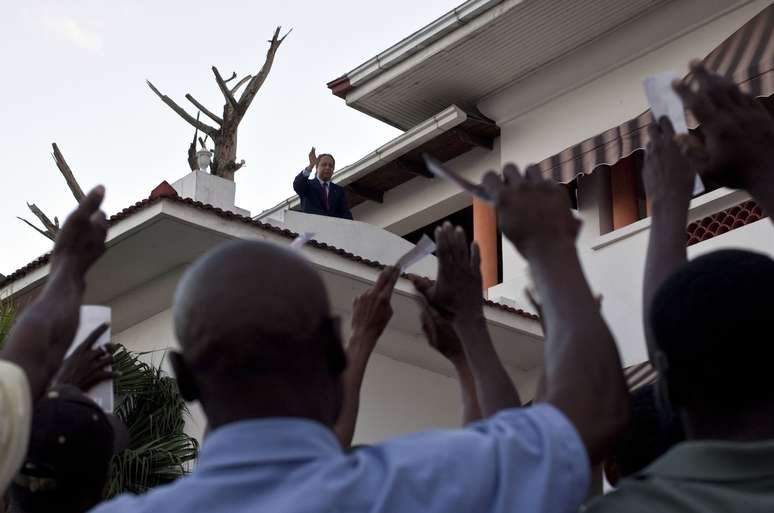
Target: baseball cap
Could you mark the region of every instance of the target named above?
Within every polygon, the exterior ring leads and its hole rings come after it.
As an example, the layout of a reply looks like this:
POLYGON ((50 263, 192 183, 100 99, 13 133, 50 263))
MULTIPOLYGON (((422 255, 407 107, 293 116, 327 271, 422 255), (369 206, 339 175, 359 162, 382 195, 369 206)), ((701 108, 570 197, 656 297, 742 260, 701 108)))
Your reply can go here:
POLYGON ((21 469, 14 480, 14 485, 22 487, 31 493, 49 491, 78 486, 78 482, 93 483, 106 480, 112 456, 128 446, 128 433, 123 423, 114 415, 105 413, 96 403, 77 388, 70 385, 62 385, 50 389, 35 405, 27 454, 21 469))

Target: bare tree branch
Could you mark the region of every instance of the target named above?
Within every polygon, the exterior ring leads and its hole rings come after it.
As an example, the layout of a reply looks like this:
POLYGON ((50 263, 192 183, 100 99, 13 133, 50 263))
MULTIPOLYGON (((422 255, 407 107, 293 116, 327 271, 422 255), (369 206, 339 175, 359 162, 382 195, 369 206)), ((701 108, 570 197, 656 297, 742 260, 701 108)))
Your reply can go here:
POLYGON ((58 168, 66 181, 66 182, 77 202, 81 202, 85 195, 82 189, 75 178, 63 155, 59 149, 56 143, 52 143, 53 151, 52 155, 58 168))
POLYGON ((58 230, 58 226, 53 222, 34 204, 27 203, 28 207, 32 212, 42 223, 46 229, 46 230, 55 235, 58 230))
POLYGON ((218 85, 222 93, 228 102, 235 111, 238 111, 239 105, 229 89, 226 83, 221 76, 218 70, 215 66, 212 66, 212 70, 215 76, 218 85))
POLYGON ((231 88, 231 92, 234 96, 235 95, 240 87, 245 83, 249 81, 252 77, 251 75, 248 75, 239 80, 235 86, 231 88))
POLYGON ((202 112, 209 117, 218 124, 223 125, 223 119, 213 113, 199 102, 190 94, 186 94, 185 97, 195 106, 202 112))
MULTIPOLYGON (((187 153, 187 159, 190 170, 194 172, 197 168, 196 147, 196 143, 198 136, 198 129, 196 127, 192 142, 189 146, 187 153)), ((197 112, 196 120, 199 121, 200 116, 200 112, 197 112)))
POLYGON ((209 134, 213 134, 218 130, 194 118, 167 96, 162 94, 149 80, 145 80, 147 84, 158 97, 174 111, 190 124, 205 133, 209 134))
POLYGON ((267 77, 271 69, 274 59, 277 50, 286 37, 292 32, 292 29, 281 38, 279 38, 281 27, 277 27, 271 40, 265 61, 261 69, 257 75, 253 77, 241 96, 239 102, 239 107, 237 111, 242 117, 249 107, 255 96, 267 77))
POLYGON ((53 241, 55 241, 56 236, 40 229, 33 224, 29 221, 21 217, 16 216, 18 217, 16 218, 22 221, 35 230, 44 236, 48 238, 53 241))
POLYGON ((206 148, 206 143, 208 136, 205 136, 205 137, 203 140, 200 136, 198 139, 202 149, 205 150, 206 148))
POLYGON ((237 75, 235 71, 233 73, 232 71, 232 76, 229 78, 224 80, 224 83, 227 83, 237 78, 237 75))

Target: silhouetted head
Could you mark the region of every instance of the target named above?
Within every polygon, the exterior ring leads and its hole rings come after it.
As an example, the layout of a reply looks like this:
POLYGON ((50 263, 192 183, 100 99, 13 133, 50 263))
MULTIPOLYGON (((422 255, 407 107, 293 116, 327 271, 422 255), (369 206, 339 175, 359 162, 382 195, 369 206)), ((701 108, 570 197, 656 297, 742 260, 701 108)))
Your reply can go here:
POLYGON ((331 154, 325 153, 320 155, 319 155, 316 167, 316 171, 317 175, 321 180, 325 181, 329 181, 334 173, 335 165, 335 159, 331 154))
POLYGON ((340 376, 346 364, 336 319, 332 318, 325 286, 320 276, 310 263, 295 251, 271 243, 259 241, 235 241, 223 244, 201 257, 185 273, 177 289, 174 302, 175 329, 182 351, 171 355, 182 394, 188 400, 200 399, 212 429, 232 421, 266 417, 304 417, 330 425, 335 422, 341 403, 340 376))
MULTIPOLYGON (((774 260, 764 255, 742 250, 720 250, 701 256, 689 262, 670 277, 659 289, 653 300, 650 319, 656 345, 655 361, 663 375, 671 403, 686 414, 706 418, 727 419, 729 430, 734 429, 732 417, 760 413, 769 415, 774 395, 774 375, 771 371, 774 348, 769 322, 774 311, 774 260)), ((712 426, 697 426, 698 430, 709 431, 712 426)))
POLYGON ((605 475, 609 483, 615 486, 621 478, 628 477, 642 470, 653 462, 673 446, 684 439, 682 427, 674 418, 668 419, 663 417, 657 403, 653 384, 648 384, 639 388, 631 394, 631 414, 628 427, 619 440, 610 456, 606 458, 604 467, 605 475))

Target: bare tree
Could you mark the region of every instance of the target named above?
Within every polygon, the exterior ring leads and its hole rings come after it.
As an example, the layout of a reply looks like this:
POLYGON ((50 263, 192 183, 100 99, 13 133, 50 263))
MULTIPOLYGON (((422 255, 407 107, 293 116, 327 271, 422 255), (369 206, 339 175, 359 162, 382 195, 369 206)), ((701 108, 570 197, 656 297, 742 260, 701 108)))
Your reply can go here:
MULTIPOLYGON (((196 145, 197 139, 201 146, 201 150, 206 150, 206 143, 209 136, 205 135, 204 138, 198 136, 199 131, 196 127, 192 142, 189 146, 187 155, 188 159, 188 163, 191 171, 195 171, 199 169, 198 163, 196 145)), ((200 116, 200 111, 197 114, 197 122, 200 116)))
MULTIPOLYGON (((53 151, 52 155, 59 170, 63 176, 69 188, 78 203, 86 196, 78 183, 64 157, 56 143, 52 143, 53 151)), ((34 204, 27 203, 28 208, 40 221, 43 224, 44 230, 42 230, 29 221, 21 217, 16 217, 46 237, 53 241, 55 239, 59 229, 59 221, 57 217, 54 217, 53 221, 34 204)))
MULTIPOLYGON (((269 74, 277 50, 290 31, 280 38, 281 27, 277 27, 272 37, 264 64, 255 76, 248 75, 237 81, 233 87, 229 87, 228 83, 236 79, 236 72, 225 81, 216 67, 212 67, 216 82, 225 99, 222 117, 217 116, 189 94, 184 95, 198 110, 217 124, 218 128, 209 125, 192 116, 170 98, 159 91, 150 81, 146 81, 151 90, 166 104, 187 122, 214 141, 214 159, 211 165, 211 173, 233 181, 235 171, 244 165, 244 161, 236 163, 237 143, 237 128, 254 98, 269 74), (247 84, 238 101, 235 95, 244 84, 247 84)), ((189 146, 189 167, 192 164, 189 146)), ((193 146, 195 148, 196 133, 193 146)))

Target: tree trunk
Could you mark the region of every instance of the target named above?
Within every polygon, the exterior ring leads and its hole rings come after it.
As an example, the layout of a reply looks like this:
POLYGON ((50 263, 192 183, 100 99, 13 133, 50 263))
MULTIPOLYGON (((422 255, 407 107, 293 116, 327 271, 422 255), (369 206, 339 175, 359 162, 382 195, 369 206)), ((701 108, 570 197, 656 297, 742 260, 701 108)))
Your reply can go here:
POLYGON ((236 136, 237 128, 235 125, 231 130, 221 130, 215 141, 215 155, 214 160, 217 164, 216 174, 221 177, 233 181, 235 172, 237 168, 236 162, 237 146, 237 138, 236 136))

